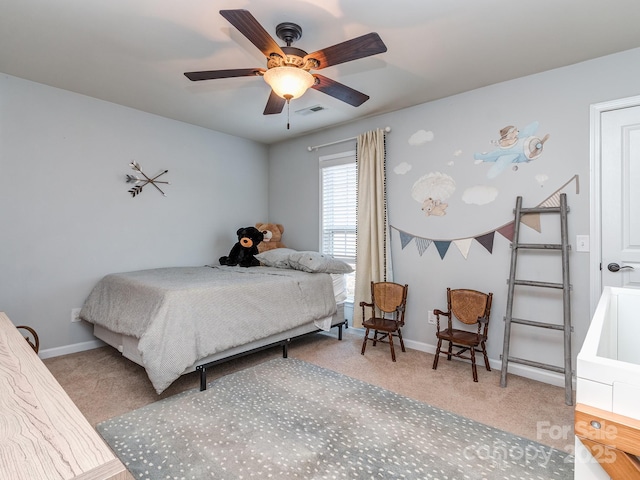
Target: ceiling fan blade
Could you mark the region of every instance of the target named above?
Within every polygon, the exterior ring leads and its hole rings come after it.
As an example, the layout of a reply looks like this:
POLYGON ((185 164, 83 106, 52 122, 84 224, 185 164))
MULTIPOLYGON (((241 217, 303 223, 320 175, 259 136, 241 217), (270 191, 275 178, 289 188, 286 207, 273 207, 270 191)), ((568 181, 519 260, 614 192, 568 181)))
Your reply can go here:
POLYGON ((197 81, 215 79, 250 76, 256 76, 265 71, 264 69, 256 68, 251 68, 247 69, 239 69, 217 70, 209 71, 187 72, 183 74, 192 81, 197 81))
POLYGON ((318 74, 313 75, 316 79, 316 84, 311 87, 312 88, 349 104, 357 108, 371 97, 365 94, 333 80, 318 74))
POLYGON ((281 113, 285 105, 286 100, 276 94, 272 90, 268 99, 267 104, 263 113, 265 115, 277 114, 281 113))
POLYGON ((269 59, 270 53, 276 53, 285 58, 286 56, 278 44, 252 15, 249 11, 242 9, 234 10, 220 10, 220 14, 226 19, 241 33, 249 40, 269 59))
POLYGON ((371 33, 346 41, 306 55, 305 60, 312 58, 318 61, 320 65, 315 69, 320 69, 365 57, 385 52, 387 51, 387 47, 377 33, 371 33))

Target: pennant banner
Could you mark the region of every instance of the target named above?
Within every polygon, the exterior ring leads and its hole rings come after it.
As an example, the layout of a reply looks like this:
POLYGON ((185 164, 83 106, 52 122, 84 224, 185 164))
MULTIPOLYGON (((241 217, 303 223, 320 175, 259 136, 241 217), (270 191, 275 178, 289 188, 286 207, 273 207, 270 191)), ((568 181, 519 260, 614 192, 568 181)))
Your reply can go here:
POLYGON ((451 241, 434 241, 434 242, 442 260, 444 257, 451 243, 451 241))
POLYGON ((515 230, 515 221, 514 221, 496 230, 499 233, 508 240, 512 241, 514 236, 515 230))
POLYGON ((560 192, 556 192, 556 193, 544 201, 539 205, 542 207, 560 207, 560 192))
POLYGON ((410 242, 414 237, 407 233, 400 231, 399 230, 402 249, 404 249, 410 242))
POLYGON ((540 214, 538 213, 530 213, 521 216, 521 223, 522 223, 535 230, 539 233, 541 233, 541 229, 540 214))
POLYGON ((473 239, 469 238, 467 239, 455 240, 453 242, 459 250, 462 255, 466 259, 468 255, 472 241, 472 240, 473 239))
POLYGON ((420 257, 424 253, 431 244, 432 242, 433 241, 425 238, 416 237, 416 243, 420 257))
MULTIPOLYGON (((444 259, 452 243, 455 244, 458 250, 466 260, 470 250, 471 244, 475 241, 482 245, 492 255, 495 236, 496 232, 508 240, 513 241, 515 229, 515 221, 512 221, 493 230, 467 238, 452 239, 448 240, 426 238, 411 234, 405 231, 399 229, 391 225, 390 228, 398 231, 400 236, 401 246, 403 250, 414 239, 420 257, 433 243, 441 259, 444 259)), ((579 194, 579 175, 573 177, 552 194, 536 206, 539 207, 559 207, 559 203, 560 195, 567 185, 574 181, 576 185, 576 194, 579 194)), ((537 213, 533 214, 526 214, 521 217, 521 223, 541 233, 540 214, 537 213)))
POLYGON ((493 248, 493 244, 495 233, 495 231, 493 231, 475 238, 475 240, 479 242, 482 246, 486 248, 489 253, 492 253, 493 248))

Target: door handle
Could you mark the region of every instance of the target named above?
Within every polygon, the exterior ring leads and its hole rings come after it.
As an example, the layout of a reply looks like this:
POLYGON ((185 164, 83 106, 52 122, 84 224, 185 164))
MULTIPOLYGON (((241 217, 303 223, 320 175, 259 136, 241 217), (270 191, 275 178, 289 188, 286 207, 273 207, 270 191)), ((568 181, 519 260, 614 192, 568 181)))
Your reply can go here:
POLYGON ((607 269, 612 272, 617 272, 623 269, 627 269, 634 270, 634 267, 630 266, 622 266, 622 268, 619 264, 615 263, 610 263, 609 265, 608 263, 607 269))

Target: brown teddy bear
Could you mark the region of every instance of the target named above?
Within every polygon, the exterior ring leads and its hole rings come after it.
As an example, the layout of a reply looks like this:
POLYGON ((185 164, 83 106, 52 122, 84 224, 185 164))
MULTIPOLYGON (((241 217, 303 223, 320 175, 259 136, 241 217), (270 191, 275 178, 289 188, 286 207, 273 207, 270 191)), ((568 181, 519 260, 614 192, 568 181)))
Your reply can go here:
POLYGON ((265 223, 256 223, 255 227, 263 233, 263 240, 258 245, 259 253, 278 248, 287 248, 281 241, 282 233, 284 232, 284 228, 281 224, 265 223))

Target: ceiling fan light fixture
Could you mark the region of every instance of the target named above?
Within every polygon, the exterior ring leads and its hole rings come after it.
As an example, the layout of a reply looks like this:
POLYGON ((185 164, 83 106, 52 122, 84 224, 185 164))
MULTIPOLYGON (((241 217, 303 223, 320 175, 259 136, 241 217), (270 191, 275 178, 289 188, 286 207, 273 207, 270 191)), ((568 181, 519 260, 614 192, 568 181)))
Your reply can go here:
POLYGON ((288 101, 292 99, 298 98, 304 94, 315 82, 313 75, 307 71, 300 68, 287 66, 269 68, 263 75, 266 83, 271 87, 275 94, 288 101))

